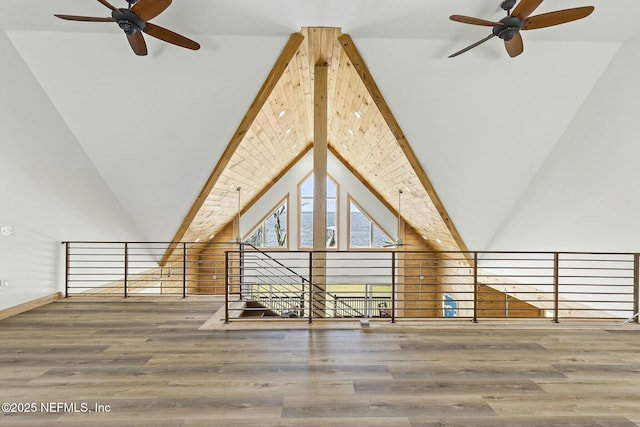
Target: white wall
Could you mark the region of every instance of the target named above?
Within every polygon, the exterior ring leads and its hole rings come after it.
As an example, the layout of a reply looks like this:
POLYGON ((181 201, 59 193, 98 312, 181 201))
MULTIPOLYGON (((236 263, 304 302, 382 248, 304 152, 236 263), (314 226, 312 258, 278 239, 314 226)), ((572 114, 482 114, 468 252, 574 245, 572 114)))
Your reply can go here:
POLYGON ((0 236, 0 280, 7 280, 8 286, 0 290, 0 310, 62 290, 61 273, 63 264, 61 240, 138 240, 139 234, 71 132, 14 48, 4 32, 0 32, 0 55, 3 59, 0 68, 0 213, 0 225, 13 226, 14 234, 10 236, 0 236))
MULTIPOLYGON (((327 162, 327 171, 339 184, 338 206, 339 212, 338 222, 339 232, 338 250, 347 250, 347 241, 348 193, 352 196, 376 221, 394 240, 397 227, 397 219, 366 187, 329 152, 327 162)), ((289 247, 292 251, 298 249, 298 202, 297 185, 313 170, 313 159, 312 152, 309 152, 279 181, 241 217, 240 228, 243 237, 289 192, 289 247)), ((241 197, 251 197, 251 195, 244 195, 241 197)))
MULTIPOLYGON (((204 46, 199 52, 171 47, 148 36, 149 56, 142 58, 133 55, 123 35, 107 24, 104 31, 100 33, 83 33, 81 37, 93 47, 88 50, 78 50, 78 33, 62 30, 48 33, 46 41, 52 47, 42 51, 42 34, 36 31, 10 31, 8 36, 39 83, 127 213, 135 222, 147 241, 171 241, 227 145, 287 41, 288 34, 276 37, 214 36, 196 38, 204 46)), ((98 10, 102 6, 90 5, 98 10)))
POLYGON ((616 43, 575 43, 559 41, 535 41, 528 32, 525 44, 526 53, 516 59, 509 58, 501 44, 489 42, 469 53, 454 59, 446 59, 447 55, 464 46, 461 42, 413 39, 353 38, 383 95, 467 247, 473 250, 487 250, 492 239, 559 139, 618 50, 616 43))
POLYGON ((490 248, 496 250, 575 250, 598 251, 640 251, 640 184, 638 177, 640 162, 640 86, 638 82, 638 65, 634 59, 640 49, 640 39, 636 38, 623 45, 558 143, 548 157, 492 241, 490 248))

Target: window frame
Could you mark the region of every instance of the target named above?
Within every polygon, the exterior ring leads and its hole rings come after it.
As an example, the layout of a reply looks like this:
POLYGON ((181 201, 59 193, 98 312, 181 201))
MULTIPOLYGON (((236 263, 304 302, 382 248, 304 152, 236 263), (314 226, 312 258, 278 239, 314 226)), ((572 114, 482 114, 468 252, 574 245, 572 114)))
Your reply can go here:
MULTIPOLYGON (((311 175, 314 175, 314 171, 312 170, 298 182, 297 187, 298 227, 297 225, 298 243, 297 245, 299 250, 313 250, 313 246, 302 246, 302 203, 303 199, 302 192, 302 185, 308 180, 311 175)), ((327 247, 323 250, 330 251, 338 251, 340 247, 340 237, 339 233, 340 227, 340 184, 329 172, 327 175, 327 179, 332 181, 336 188, 335 197, 335 220, 336 228, 335 232, 336 242, 336 247, 327 247)), ((334 197, 327 196, 327 199, 334 199, 334 197)), ((304 199, 308 199, 310 198, 305 196, 304 199)), ((313 196, 309 199, 314 200, 313 196)))
POLYGON ((393 250, 393 247, 375 247, 371 246, 365 247, 357 246, 359 247, 351 247, 351 204, 353 203, 356 207, 370 222, 372 226, 370 230, 370 246, 373 242, 373 226, 377 227, 389 240, 389 242, 393 242, 394 240, 385 228, 381 226, 367 210, 363 208, 361 204, 349 193, 347 195, 347 250, 359 251, 376 250, 393 250))
POLYGON ((242 243, 247 243, 246 240, 264 223, 266 231, 266 222, 277 209, 286 202, 286 231, 285 246, 255 246, 260 249, 275 250, 289 250, 290 246, 290 225, 291 227, 290 218, 290 201, 289 192, 272 207, 272 208, 268 210, 268 213, 263 216, 260 221, 258 221, 242 239, 242 243))

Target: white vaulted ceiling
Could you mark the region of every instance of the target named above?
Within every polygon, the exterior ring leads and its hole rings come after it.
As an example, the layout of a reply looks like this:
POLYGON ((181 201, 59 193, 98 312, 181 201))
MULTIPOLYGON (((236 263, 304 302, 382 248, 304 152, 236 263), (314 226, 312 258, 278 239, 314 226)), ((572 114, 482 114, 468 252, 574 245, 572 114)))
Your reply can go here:
MULTIPOLYGON (((36 0, 0 3, 0 27, 7 41, 0 44, 0 59, 21 58, 125 211, 150 241, 172 239, 291 35, 305 27, 334 27, 351 36, 386 101, 467 246, 472 249, 634 249, 640 203, 636 186, 640 176, 637 166, 640 107, 640 24, 632 18, 640 14, 638 0, 560 0, 544 2, 535 13, 594 4, 595 12, 586 19, 552 28, 523 32, 525 53, 511 60, 497 38, 451 60, 446 56, 489 34, 490 29, 451 22, 448 15, 461 14, 493 20, 503 16, 498 0, 243 0, 177 0, 152 22, 190 37, 203 45, 199 51, 184 50, 146 37, 150 55, 136 58, 116 24, 71 22, 54 18, 54 13, 108 17, 110 11, 95 0, 36 0)), ((28 113, 29 107, 18 96, 12 104, 28 113)), ((115 6, 124 7, 126 2, 113 0, 115 6)), ((11 77, 1 74, 7 86, 11 77)))

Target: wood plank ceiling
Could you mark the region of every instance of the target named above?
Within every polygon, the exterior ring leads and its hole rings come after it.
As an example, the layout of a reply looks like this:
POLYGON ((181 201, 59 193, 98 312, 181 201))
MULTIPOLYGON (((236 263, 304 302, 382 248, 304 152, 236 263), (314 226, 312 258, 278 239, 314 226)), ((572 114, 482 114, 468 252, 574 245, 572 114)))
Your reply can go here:
POLYGON ((222 157, 174 238, 174 242, 207 241, 237 216, 238 208, 245 210, 259 197, 293 164, 312 147, 314 130, 313 115, 313 100, 314 64, 324 61, 329 66, 328 87, 328 130, 330 150, 381 199, 384 204, 397 214, 398 192, 402 189, 401 214, 404 220, 436 250, 466 250, 465 246, 391 113, 348 35, 342 35, 340 28, 303 28, 300 33, 293 34, 222 157))

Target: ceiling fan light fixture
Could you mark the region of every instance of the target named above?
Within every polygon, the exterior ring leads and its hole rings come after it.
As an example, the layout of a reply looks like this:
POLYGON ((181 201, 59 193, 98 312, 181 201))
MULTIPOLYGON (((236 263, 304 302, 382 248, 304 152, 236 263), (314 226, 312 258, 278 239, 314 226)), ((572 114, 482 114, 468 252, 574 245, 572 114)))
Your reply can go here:
POLYGON ((504 0, 501 4, 501 8, 506 11, 508 11, 512 9, 515 5, 517 1, 518 0, 504 0))
POLYGON ((134 35, 142 31, 146 28, 146 23, 140 19, 135 13, 128 9, 116 9, 112 11, 112 18, 124 32, 128 35, 134 35))
POLYGON ((488 36, 450 55, 449 58, 455 57, 476 47, 495 37, 504 40, 505 48, 510 57, 515 57, 524 52, 521 30, 530 30, 555 26, 584 18, 590 15, 594 10, 594 6, 588 6, 559 10, 530 16, 544 0, 504 0, 501 4, 502 8, 507 11, 507 16, 497 22, 463 15, 450 15, 450 20, 461 23, 488 27, 492 27, 492 32, 488 36))
POLYGON ((140 32, 141 28, 129 21, 125 20, 122 20, 117 22, 120 28, 128 35, 134 35, 140 32))
POLYGON ((65 20, 87 22, 115 22, 123 30, 134 53, 139 56, 147 56, 147 48, 142 32, 160 40, 181 47, 193 50, 200 50, 200 45, 196 42, 170 30, 152 23, 148 22, 166 10, 173 0, 127 0, 129 8, 116 8, 107 0, 97 0, 104 6, 111 10, 111 17, 93 17, 55 14, 54 16, 65 20))
POLYGON ((522 29, 523 25, 523 21, 517 17, 513 16, 507 16, 499 21, 501 25, 497 25, 493 27, 492 32, 494 35, 506 41, 510 40, 522 29))

